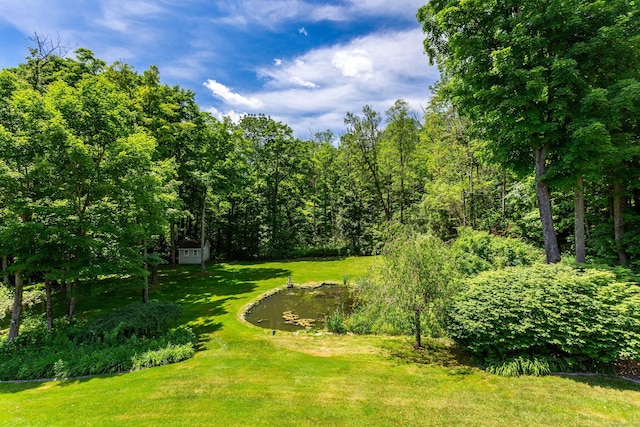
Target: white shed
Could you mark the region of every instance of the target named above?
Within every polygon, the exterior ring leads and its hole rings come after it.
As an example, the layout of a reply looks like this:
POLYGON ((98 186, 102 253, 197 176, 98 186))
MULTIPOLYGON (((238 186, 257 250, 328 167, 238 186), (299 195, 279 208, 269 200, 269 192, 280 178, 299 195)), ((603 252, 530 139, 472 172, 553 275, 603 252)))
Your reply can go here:
POLYGON ((209 241, 206 241, 203 249, 201 249, 200 242, 195 240, 185 239, 180 241, 177 248, 178 254, 178 264, 201 264, 201 250, 205 251, 204 252, 204 257, 205 261, 210 260, 210 246, 209 241))

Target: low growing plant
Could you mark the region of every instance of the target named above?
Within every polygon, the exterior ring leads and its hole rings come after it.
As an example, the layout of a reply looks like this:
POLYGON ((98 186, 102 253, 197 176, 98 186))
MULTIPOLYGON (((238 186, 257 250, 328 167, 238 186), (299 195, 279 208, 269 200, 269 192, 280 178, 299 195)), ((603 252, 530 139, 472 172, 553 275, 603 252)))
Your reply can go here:
POLYGON ((89 375, 113 373, 177 362, 193 356, 197 340, 192 330, 186 327, 168 329, 169 319, 174 319, 176 315, 174 304, 162 303, 149 303, 148 307, 135 304, 116 311, 118 321, 109 322, 107 316, 101 316, 97 321, 83 325, 76 322, 57 322, 55 331, 48 331, 44 321, 38 317, 27 319, 20 335, 13 342, 0 342, 0 380, 21 380, 45 378, 65 378, 89 375), (144 319, 151 319, 149 325, 143 325, 144 319), (139 315, 133 314, 138 309, 139 315))
POLYGON ((132 359, 132 365, 131 370, 135 371, 151 367, 164 365, 177 362, 191 358, 195 354, 195 349, 191 343, 183 344, 173 344, 169 343, 166 347, 154 350, 149 350, 139 354, 135 354, 132 359))
POLYGON ((503 376, 519 376, 524 375, 539 376, 548 375, 551 371, 550 365, 548 359, 540 357, 531 357, 519 356, 486 366, 486 371, 492 373, 503 376))

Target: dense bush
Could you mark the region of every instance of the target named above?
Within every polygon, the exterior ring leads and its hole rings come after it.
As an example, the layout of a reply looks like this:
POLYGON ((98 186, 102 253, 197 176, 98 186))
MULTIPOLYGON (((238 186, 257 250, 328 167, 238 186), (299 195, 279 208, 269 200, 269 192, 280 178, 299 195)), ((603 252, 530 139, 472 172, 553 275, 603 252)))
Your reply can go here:
POLYGON ((346 334, 347 330, 345 323, 345 313, 341 310, 336 310, 328 316, 326 323, 326 327, 328 331, 337 334, 346 334))
POLYGON ((105 314, 92 323, 83 325, 76 322, 58 322, 54 331, 48 331, 44 320, 39 318, 30 319, 23 324, 23 329, 17 339, 9 343, 0 342, 0 380, 51 378, 61 378, 121 372, 172 363, 192 357, 197 342, 195 334, 189 328, 183 327, 168 330, 169 324, 179 311, 175 304, 163 303, 147 303, 146 305, 134 304, 115 311, 113 321, 105 314), (145 320, 150 323, 143 325, 145 320))
POLYGON ((116 339, 127 338, 133 336, 155 336, 160 334, 167 330, 170 324, 178 319, 181 313, 180 307, 174 303, 151 301, 146 303, 135 303, 120 308, 112 312, 105 313, 96 319, 86 328, 85 334, 79 338, 84 341, 98 339, 104 340, 105 338, 116 339))
POLYGON ((495 236, 483 231, 475 231, 465 226, 458 229, 459 236, 450 246, 458 269, 463 275, 470 276, 477 274, 483 271, 498 269, 510 266, 528 266, 543 260, 543 255, 541 251, 533 246, 513 238, 495 236))
POLYGON ((495 372, 507 369, 518 373, 529 373, 526 365, 542 372, 546 363, 551 370, 604 370, 617 360, 638 360, 640 356, 640 286, 633 283, 618 282, 615 272, 592 269, 580 269, 564 265, 548 265, 541 264, 530 267, 517 267, 483 273, 464 282, 466 288, 455 298, 447 327, 452 337, 482 363, 495 372))
POLYGON ((374 327, 374 321, 368 310, 360 308, 356 308, 345 320, 345 327, 347 331, 356 334, 371 334, 374 327))

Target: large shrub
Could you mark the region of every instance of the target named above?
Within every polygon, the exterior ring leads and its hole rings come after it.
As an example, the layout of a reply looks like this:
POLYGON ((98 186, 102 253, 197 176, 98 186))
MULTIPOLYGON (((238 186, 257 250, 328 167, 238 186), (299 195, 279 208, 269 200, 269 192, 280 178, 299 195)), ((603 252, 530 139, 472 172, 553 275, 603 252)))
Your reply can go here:
POLYGON ((101 316, 89 324, 84 323, 58 321, 53 331, 49 331, 43 317, 27 318, 23 324, 23 328, 19 336, 11 342, 0 341, 0 380, 51 378, 61 378, 120 372, 171 363, 189 358, 194 354, 197 341, 195 334, 187 326, 169 329, 170 323, 178 317, 180 310, 178 306, 172 303, 151 302, 146 304, 133 304, 101 316))
POLYGON ((150 301, 146 303, 134 303, 103 314, 88 325, 80 340, 108 339, 117 340, 134 336, 158 336, 167 330, 170 324, 178 319, 181 313, 181 307, 174 303, 150 301))
POLYGON ((592 269, 579 269, 564 265, 548 265, 541 264, 530 267, 518 267, 486 272, 465 281, 466 288, 455 297, 448 326, 451 336, 481 362, 495 371, 504 371, 505 366, 516 366, 511 373, 531 372, 526 366, 534 366, 536 370, 541 364, 550 364, 548 369, 603 370, 617 360, 638 360, 640 356, 640 288, 637 284, 618 282, 614 272, 592 269))
POLYGON ((458 269, 463 275, 470 276, 480 273, 480 272, 512 266, 528 266, 543 261, 543 255, 541 251, 533 246, 513 238, 496 236, 483 231, 476 231, 466 227, 460 227, 458 231, 458 237, 451 245, 451 250, 458 269))

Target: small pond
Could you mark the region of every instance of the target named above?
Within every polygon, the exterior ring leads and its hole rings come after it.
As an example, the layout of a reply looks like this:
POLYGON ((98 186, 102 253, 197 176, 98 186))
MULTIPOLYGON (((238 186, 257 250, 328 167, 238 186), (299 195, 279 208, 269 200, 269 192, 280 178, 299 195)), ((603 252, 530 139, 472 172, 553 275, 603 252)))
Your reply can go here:
POLYGON ((266 298, 252 306, 245 315, 245 319, 252 324, 265 328, 289 331, 294 331, 314 328, 319 329, 324 328, 327 316, 340 309, 347 313, 351 312, 353 300, 350 288, 343 286, 326 284, 313 288, 286 288, 266 298))

